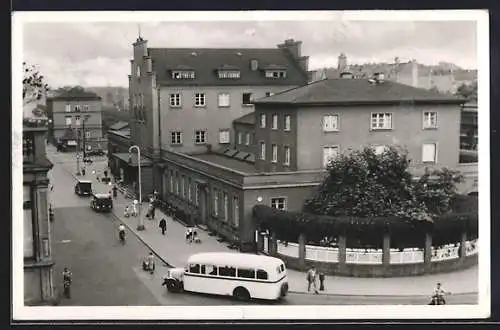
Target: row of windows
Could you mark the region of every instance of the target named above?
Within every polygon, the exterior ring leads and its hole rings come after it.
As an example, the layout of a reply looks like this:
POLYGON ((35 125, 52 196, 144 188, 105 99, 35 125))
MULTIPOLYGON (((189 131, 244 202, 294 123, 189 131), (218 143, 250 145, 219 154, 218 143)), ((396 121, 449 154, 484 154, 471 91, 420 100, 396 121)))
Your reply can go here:
MULTIPOLYGON (((195 144, 204 144, 208 142, 207 134, 207 130, 195 130, 193 138, 195 144)), ((170 145, 183 145, 183 131, 172 131, 170 138, 170 145)), ((230 144, 230 129, 219 129, 219 144, 230 144)))
MULTIPOLYGON (((291 150, 289 146, 283 146, 282 155, 283 165, 290 165, 291 153, 290 149, 291 150)), ((271 162, 273 163, 277 163, 281 157, 278 156, 279 152, 279 146, 276 144, 272 144, 271 147, 272 152, 271 153, 271 162)), ((260 159, 262 160, 266 160, 266 143, 264 142, 260 142, 260 159)))
MULTIPOLYGON (((179 79, 195 79, 196 75, 194 70, 172 70, 171 75, 172 79, 178 80, 179 79)), ((241 75, 240 71, 236 70, 218 70, 218 78, 223 79, 240 79, 241 75)), ((286 78, 286 70, 265 70, 265 78, 286 78)), ((137 74, 138 78, 140 75, 140 70, 138 66, 137 74)))
POLYGON ((65 112, 74 112, 89 111, 90 107, 89 105, 83 105, 77 104, 73 105, 69 104, 66 104, 65 107, 65 112))
MULTIPOLYGON (((437 143, 424 143, 422 146, 422 157, 421 159, 423 163, 437 163, 437 143)), ((336 158, 339 153, 339 146, 324 146, 323 149, 323 166, 326 167, 328 163, 336 158)), ((386 150, 387 146, 383 145, 373 145, 373 149, 376 154, 382 154, 386 150)))
MULTIPOLYGON (((170 107, 175 108, 181 108, 183 105, 183 101, 181 93, 170 93, 169 96, 169 103, 170 107)), ((226 108, 231 106, 231 99, 229 93, 219 93, 217 96, 217 101, 218 107, 226 108)), ((205 93, 201 92, 194 93, 193 103, 195 107, 205 107, 207 102, 207 97, 205 93)), ((252 93, 243 93, 242 96, 241 104, 246 105, 251 105, 252 99, 252 93)), ((270 92, 266 92, 266 96, 273 95, 270 92)))
POLYGON ((242 268, 237 268, 230 266, 201 265, 199 264, 189 264, 186 270, 189 273, 198 274, 202 274, 215 276, 236 277, 250 279, 255 279, 266 280, 269 278, 268 273, 264 270, 260 269, 242 268))
MULTIPOLYGON (((290 131, 291 129, 291 115, 286 114, 283 118, 283 130, 286 131, 290 131)), ((279 128, 278 121, 278 114, 273 114, 272 116, 271 129, 276 130, 279 128)), ((259 124, 260 122, 260 128, 266 128, 267 122, 267 116, 264 112, 260 114, 260 119, 259 124)))
MULTIPOLYGON (((197 185, 194 185, 194 202, 193 200, 193 186, 191 178, 184 175, 179 175, 179 173, 172 170, 170 170, 170 181, 169 188, 170 192, 190 201, 188 202, 193 202, 197 206, 199 206, 199 190, 197 185)), ((232 219, 235 227, 239 227, 239 200, 238 196, 233 196, 232 201, 232 219)), ((225 191, 222 196, 223 208, 222 218, 225 222, 229 222, 229 196, 225 191)), ((220 209, 219 200, 221 191, 214 189, 213 192, 213 209, 212 211, 213 215, 218 217, 220 209)))

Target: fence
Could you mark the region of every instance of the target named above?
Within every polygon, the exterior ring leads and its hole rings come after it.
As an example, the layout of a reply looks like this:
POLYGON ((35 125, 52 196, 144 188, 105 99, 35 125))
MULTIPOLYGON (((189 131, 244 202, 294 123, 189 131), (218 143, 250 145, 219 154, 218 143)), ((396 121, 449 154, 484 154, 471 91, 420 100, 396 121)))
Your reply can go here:
POLYGON ((337 248, 325 247, 306 245, 305 259, 316 261, 325 262, 337 263, 339 259, 339 249, 337 248))
POLYGON ((405 249, 402 251, 396 250, 392 250, 391 248, 390 257, 390 263, 393 264, 402 264, 423 263, 424 261, 424 250, 422 249, 405 249))
POLYGON ((377 250, 355 249, 351 249, 347 248, 346 251, 346 264, 382 264, 382 255, 383 253, 381 249, 377 250))
POLYGON ((474 241, 467 241, 466 244, 466 256, 468 256, 473 255, 478 253, 478 247, 477 240, 472 240, 474 241))
POLYGON ((442 247, 436 248, 432 248, 431 262, 437 262, 447 260, 456 259, 460 257, 460 248, 459 244, 455 245, 451 244, 442 247))

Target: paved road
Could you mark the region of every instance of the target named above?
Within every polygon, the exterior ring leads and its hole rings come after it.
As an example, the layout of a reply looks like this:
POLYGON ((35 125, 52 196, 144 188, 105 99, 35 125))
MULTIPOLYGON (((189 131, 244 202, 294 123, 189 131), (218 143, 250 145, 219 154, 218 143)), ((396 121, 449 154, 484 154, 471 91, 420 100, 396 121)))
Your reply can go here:
MULTIPOLYGON (((119 243, 116 235, 117 231, 118 219, 111 214, 97 214, 90 210, 88 198, 77 197, 73 192, 74 178, 61 166, 69 164, 56 160, 51 174, 54 186, 51 196, 51 201, 55 208, 55 221, 52 227, 54 256, 56 262, 55 273, 55 283, 60 285, 62 269, 65 265, 70 266, 74 276, 71 300, 62 300, 61 305, 190 305, 230 305, 238 303, 230 299, 194 294, 178 294, 168 293, 161 285, 161 276, 166 269, 164 265, 158 265, 158 270, 153 276, 140 270, 140 261, 148 252, 148 248, 131 233, 127 236, 127 243, 123 246, 119 243)), ((280 304, 291 305, 322 304, 343 305, 376 304, 427 304, 427 296, 379 296, 291 294, 280 304)), ((474 304, 477 300, 477 295, 457 295, 449 297, 448 302, 452 304, 461 303, 474 304)), ((250 302, 259 304, 270 302, 250 302)))

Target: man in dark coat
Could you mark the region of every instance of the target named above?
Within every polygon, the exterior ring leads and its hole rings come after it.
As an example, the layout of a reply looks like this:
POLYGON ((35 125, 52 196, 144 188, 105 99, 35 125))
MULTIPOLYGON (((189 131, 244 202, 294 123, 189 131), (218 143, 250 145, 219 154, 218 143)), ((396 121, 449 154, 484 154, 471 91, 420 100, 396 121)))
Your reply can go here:
POLYGON ((166 225, 166 220, 163 218, 162 218, 159 223, 159 227, 161 228, 162 234, 163 235, 165 235, 166 231, 167 223, 166 225))

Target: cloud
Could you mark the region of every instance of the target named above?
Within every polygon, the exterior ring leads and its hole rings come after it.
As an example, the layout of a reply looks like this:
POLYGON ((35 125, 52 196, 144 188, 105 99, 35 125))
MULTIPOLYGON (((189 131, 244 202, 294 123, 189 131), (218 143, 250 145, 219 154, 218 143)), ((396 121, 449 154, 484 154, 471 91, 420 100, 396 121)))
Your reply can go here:
POLYGON ((128 86, 129 60, 132 56, 132 44, 140 32, 151 47, 274 47, 289 37, 302 41, 302 54, 310 56, 310 69, 337 65, 337 56, 342 52, 346 53, 349 63, 376 62, 380 61, 391 62, 397 55, 402 61, 414 58, 421 63, 435 64, 441 61, 452 62, 462 67, 477 68, 476 37, 476 26, 474 21, 430 21, 426 22, 398 21, 337 21, 252 21, 139 23, 114 22, 90 23, 26 23, 24 27, 24 59, 30 63, 37 64, 50 83, 56 86, 77 84, 88 85, 117 85, 128 86))

